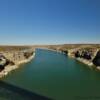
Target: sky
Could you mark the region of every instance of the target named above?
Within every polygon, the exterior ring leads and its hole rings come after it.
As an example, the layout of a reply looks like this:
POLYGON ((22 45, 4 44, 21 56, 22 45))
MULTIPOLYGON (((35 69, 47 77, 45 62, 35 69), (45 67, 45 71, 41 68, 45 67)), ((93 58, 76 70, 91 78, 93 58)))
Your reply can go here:
POLYGON ((0 0, 0 45, 23 45, 49 44, 67 44, 72 43, 70 44, 81 43, 100 43, 100 0, 0 0))

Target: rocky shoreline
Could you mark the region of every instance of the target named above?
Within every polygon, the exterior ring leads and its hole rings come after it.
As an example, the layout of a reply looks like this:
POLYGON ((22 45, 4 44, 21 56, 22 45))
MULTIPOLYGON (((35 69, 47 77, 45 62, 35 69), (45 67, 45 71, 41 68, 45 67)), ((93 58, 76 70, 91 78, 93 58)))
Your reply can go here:
POLYGON ((16 63, 15 65, 7 65, 5 68, 5 69, 0 72, 0 78, 1 78, 7 75, 12 71, 18 68, 19 68, 20 65, 23 64, 30 62, 35 56, 35 53, 32 53, 34 54, 27 59, 25 59, 16 63))
POLYGON ((91 69, 94 69, 100 71, 100 66, 95 66, 93 63, 93 62, 80 58, 75 58, 76 60, 84 64, 89 65, 87 66, 91 69))
POLYGON ((100 52, 99 54, 100 50, 98 50, 94 52, 94 55, 90 54, 92 55, 90 55, 86 58, 83 57, 79 54, 76 55, 77 51, 73 53, 71 51, 70 55, 69 53, 68 56, 73 58, 82 63, 88 65, 89 68, 92 69, 99 70, 100 72, 100 52), (94 64, 94 60, 95 58, 95 62, 94 64), (96 57, 99 56, 98 58, 96 57), (87 60, 87 58, 88 58, 88 59, 87 60))
POLYGON ((50 45, 46 47, 50 49, 50 50, 54 50, 55 52, 55 49, 57 53, 58 51, 74 59, 75 59, 80 62, 89 66, 89 68, 96 70, 99 70, 100 72, 100 44, 66 44, 62 45, 50 45))
POLYGON ((96 45, 90 44, 91 45, 87 44, 89 45, 83 44, 67 44, 63 45, 51 45, 35 46, 4 46, 2 47, 1 45, 0 54, 0 78, 4 77, 5 76, 10 72, 13 70, 17 69, 22 64, 26 63, 30 61, 34 58, 35 54, 35 49, 38 48, 49 50, 51 50, 57 52, 62 53, 77 60, 78 61, 83 63, 89 66, 90 70, 91 69, 99 70, 100 72, 100 44, 94 44, 96 45))
POLYGON ((76 60, 85 64, 89 66, 89 68, 91 68, 92 70, 93 64, 92 62, 85 59, 80 58, 76 58, 76 60))

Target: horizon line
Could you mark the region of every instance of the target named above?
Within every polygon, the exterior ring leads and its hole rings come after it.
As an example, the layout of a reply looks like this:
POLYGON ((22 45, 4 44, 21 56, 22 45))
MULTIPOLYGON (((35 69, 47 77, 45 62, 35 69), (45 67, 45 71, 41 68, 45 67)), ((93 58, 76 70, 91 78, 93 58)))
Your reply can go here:
POLYGON ((0 46, 42 46, 47 45, 45 46, 50 45, 100 45, 100 43, 62 43, 60 44, 0 44, 0 46))

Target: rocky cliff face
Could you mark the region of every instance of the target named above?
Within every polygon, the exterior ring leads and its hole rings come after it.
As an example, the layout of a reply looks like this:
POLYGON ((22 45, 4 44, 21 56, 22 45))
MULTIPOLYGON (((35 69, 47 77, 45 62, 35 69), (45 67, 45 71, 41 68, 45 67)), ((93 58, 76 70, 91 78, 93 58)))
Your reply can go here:
POLYGON ((86 59, 86 60, 91 62, 96 66, 100 66, 100 50, 98 51, 95 57, 93 56, 95 52, 90 51, 92 50, 87 51, 89 50, 77 50, 74 54, 75 58, 81 58, 86 59))
POLYGON ((100 66, 100 50, 99 50, 96 55, 92 62, 93 62, 94 65, 99 66, 100 66))
POLYGON ((0 72, 4 69, 6 69, 4 68, 8 65, 14 65, 14 62, 13 62, 9 60, 4 56, 2 56, 4 55, 0 56, 0 72))
POLYGON ((91 52, 84 50, 79 50, 75 52, 75 57, 77 58, 78 57, 83 58, 89 60, 91 60, 92 56, 91 52))
POLYGON ((81 57, 81 55, 79 51, 77 51, 76 50, 75 55, 76 58, 81 57))
POLYGON ((63 53, 67 55, 68 53, 68 51, 66 50, 61 50, 62 52, 63 53))

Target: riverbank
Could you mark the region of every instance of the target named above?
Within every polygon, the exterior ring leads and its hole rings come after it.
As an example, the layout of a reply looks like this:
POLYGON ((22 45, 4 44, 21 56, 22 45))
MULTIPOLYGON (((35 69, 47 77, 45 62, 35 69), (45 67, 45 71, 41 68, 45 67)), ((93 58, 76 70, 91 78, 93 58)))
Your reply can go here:
POLYGON ((91 69, 94 69, 98 71, 100 71, 100 66, 95 66, 92 61, 87 60, 82 58, 77 58, 69 56, 74 59, 75 59, 80 62, 86 65, 89 65, 87 66, 91 69))
POLYGON ((75 59, 80 62, 89 66, 88 66, 91 69, 99 70, 100 71, 100 66, 97 66, 93 63, 93 61, 98 54, 99 49, 95 50, 92 53, 90 53, 91 54, 86 56, 86 53, 84 58, 84 54, 82 55, 82 53, 76 56, 75 54, 77 51, 80 51, 80 50, 74 51, 73 49, 70 53, 68 53, 68 56, 72 58, 75 59), (73 51, 73 52, 72 51, 73 51), (83 56, 83 57, 82 57, 83 56), (89 58, 90 57, 90 58, 89 58))
POLYGON ((41 94, 42 95, 49 97, 55 100, 72 100, 77 99, 76 97, 80 95, 86 97, 88 94, 89 96, 93 95, 94 97, 99 95, 100 93, 100 89, 98 88, 100 85, 100 73, 99 71, 95 71, 88 68, 86 67, 89 67, 84 64, 82 64, 74 59, 74 58, 72 59, 69 57, 63 54, 58 53, 46 50, 37 49, 35 59, 34 59, 28 64, 23 65, 22 68, 17 69, 11 72, 11 74, 8 74, 7 77, 3 78, 2 77, 2 81, 12 84, 15 86, 18 86, 24 89, 41 94), (93 91, 90 90, 92 89, 93 91), (59 88, 59 92, 58 90, 59 88))
POLYGON ((92 68, 93 64, 91 61, 81 58, 76 58, 76 60, 85 64, 89 66, 89 68, 92 68))
POLYGON ((0 78, 1 78, 7 75, 12 71, 18 68, 19 68, 20 65, 23 64, 30 62, 35 56, 35 53, 32 53, 34 54, 27 59, 25 59, 16 63, 15 65, 7 65, 5 68, 5 69, 0 72, 0 78))
POLYGON ((97 52, 100 50, 97 48, 92 48, 88 47, 90 48, 87 47, 85 48, 76 48, 70 49, 66 48, 62 49, 64 48, 60 48, 60 50, 52 49, 53 48, 49 49, 47 48, 43 48, 41 49, 49 50, 55 52, 63 53, 63 54, 67 55, 67 56, 77 60, 78 61, 86 65, 89 65, 87 66, 91 69, 99 70, 100 72, 100 66, 97 66, 93 64, 93 60, 97 54, 97 52), (89 53, 86 54, 85 52, 83 55, 84 56, 85 54, 85 58, 81 56, 79 57, 75 57, 75 53, 78 51, 82 51, 81 52, 83 51, 84 52, 84 50, 89 53), (89 52, 87 49, 87 48, 90 50, 89 52))
POLYGON ((68 55, 70 57, 86 65, 88 65, 89 68, 92 69, 94 68, 94 66, 92 62, 92 61, 81 58, 75 58, 74 56, 68 55))
POLYGON ((84 45, 85 46, 75 48, 75 47, 70 49, 68 48, 62 47, 64 48, 60 47, 62 48, 59 47, 59 49, 52 48, 54 47, 48 49, 47 47, 46 50, 50 50, 50 51, 62 53, 68 56, 69 57, 70 57, 77 60, 78 61, 84 64, 89 65, 87 66, 91 69, 99 70, 100 72, 100 66, 96 66, 93 62, 93 60, 96 56, 98 52, 100 49, 99 47, 93 47, 92 45, 90 46, 89 44, 89 48, 86 44, 86 46, 84 45), (75 52, 76 54, 78 50, 79 54, 78 57, 75 57, 75 52))

